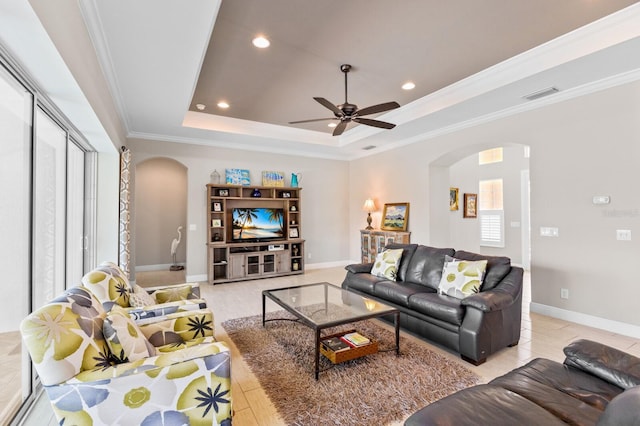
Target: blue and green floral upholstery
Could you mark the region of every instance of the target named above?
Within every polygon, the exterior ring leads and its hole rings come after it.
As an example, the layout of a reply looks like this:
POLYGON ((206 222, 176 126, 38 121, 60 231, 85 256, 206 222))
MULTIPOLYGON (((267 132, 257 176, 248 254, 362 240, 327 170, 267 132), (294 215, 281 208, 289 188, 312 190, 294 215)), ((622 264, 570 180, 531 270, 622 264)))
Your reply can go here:
POLYGON ((146 337, 160 333, 174 333, 184 340, 157 348, 156 355, 129 362, 114 357, 103 334, 106 311, 94 294, 83 287, 77 287, 69 290, 31 314, 20 323, 22 336, 50 400, 59 423, 66 425, 179 425, 231 425, 230 354, 225 344, 214 340, 213 329, 207 328, 207 322, 213 319, 205 310, 199 313, 197 322, 189 325, 189 312, 175 313, 173 317, 138 327, 146 337))

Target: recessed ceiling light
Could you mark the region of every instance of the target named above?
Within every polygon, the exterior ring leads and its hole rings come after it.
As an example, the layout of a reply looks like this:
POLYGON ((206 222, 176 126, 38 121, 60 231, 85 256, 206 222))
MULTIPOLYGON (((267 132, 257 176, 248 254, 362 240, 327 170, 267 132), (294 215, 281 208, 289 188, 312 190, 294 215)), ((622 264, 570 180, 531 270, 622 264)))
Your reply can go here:
POLYGON ((402 89, 407 90, 411 90, 415 88, 415 84, 414 83, 409 81, 410 82, 407 82, 402 85, 402 89))
POLYGON ((329 122, 328 127, 333 128, 337 127, 337 124, 335 123, 330 123, 329 122))
POLYGON ((221 101, 217 103, 217 106, 220 108, 225 109, 229 108, 230 105, 226 102, 225 101, 221 101))
POLYGON ((197 109, 201 111, 205 109, 207 107, 203 104, 197 104, 195 105, 197 109))
POLYGON ((252 40, 253 45, 259 48, 266 48, 270 46, 270 42, 266 37, 262 36, 258 36, 252 40))

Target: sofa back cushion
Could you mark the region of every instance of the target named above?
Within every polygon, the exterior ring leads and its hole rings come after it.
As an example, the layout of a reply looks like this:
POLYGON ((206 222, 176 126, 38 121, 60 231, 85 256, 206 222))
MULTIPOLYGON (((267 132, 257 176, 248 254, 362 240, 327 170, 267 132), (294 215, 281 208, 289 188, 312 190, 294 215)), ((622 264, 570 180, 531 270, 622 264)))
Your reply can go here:
POLYGON ((82 287, 73 287, 32 313, 21 322, 20 330, 24 341, 33 361, 33 365, 45 386, 53 385, 69 380, 81 371, 110 366, 110 355, 103 333, 103 324, 106 313, 102 305, 91 292, 82 287))
POLYGON ((112 262, 103 262, 94 269, 83 276, 81 281, 83 286, 93 293, 96 298, 101 302, 108 312, 114 305, 118 305, 122 307, 129 307, 130 303, 129 299, 132 289, 128 280, 120 268, 112 262))
POLYGON ((501 256, 489 256, 463 251, 456 251, 454 256, 456 259, 473 261, 482 260, 487 260, 487 264, 484 279, 480 291, 485 291, 493 288, 511 271, 511 263, 510 258, 501 256))
POLYGON ((424 285, 438 291, 439 285, 445 260, 445 256, 453 256, 455 250, 451 248, 437 248, 421 245, 416 248, 407 269, 405 281, 418 284, 424 285))
POLYGON ((406 244, 393 243, 385 245, 385 249, 395 250, 393 249, 403 249, 403 253, 401 258, 399 267, 397 269, 397 276, 396 281, 406 281, 406 277, 408 266, 410 262, 412 257, 418 246, 417 244, 406 244))

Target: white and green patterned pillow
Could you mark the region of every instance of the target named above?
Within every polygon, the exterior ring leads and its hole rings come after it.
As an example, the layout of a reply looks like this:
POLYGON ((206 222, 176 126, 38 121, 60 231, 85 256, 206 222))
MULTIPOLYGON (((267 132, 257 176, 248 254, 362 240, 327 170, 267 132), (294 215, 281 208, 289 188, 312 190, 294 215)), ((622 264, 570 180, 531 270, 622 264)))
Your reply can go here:
POLYGON ((446 256, 441 280, 438 289, 440 294, 445 294, 459 299, 463 299, 480 291, 487 264, 487 260, 471 261, 456 259, 446 256))
POLYGON ((391 249, 383 251, 377 255, 370 274, 381 277, 386 278, 392 281, 396 281, 397 277, 398 266, 404 249, 391 249))
POLYGON ((113 359, 116 363, 136 361, 156 355, 155 349, 145 337, 140 329, 124 309, 115 306, 107 315, 104 321, 103 328, 103 334, 112 353, 113 359))
POLYGON ((138 307, 138 308, 150 306, 157 304, 154 298, 141 287, 139 285, 135 285, 132 292, 130 294, 129 298, 129 302, 131 307, 138 307))

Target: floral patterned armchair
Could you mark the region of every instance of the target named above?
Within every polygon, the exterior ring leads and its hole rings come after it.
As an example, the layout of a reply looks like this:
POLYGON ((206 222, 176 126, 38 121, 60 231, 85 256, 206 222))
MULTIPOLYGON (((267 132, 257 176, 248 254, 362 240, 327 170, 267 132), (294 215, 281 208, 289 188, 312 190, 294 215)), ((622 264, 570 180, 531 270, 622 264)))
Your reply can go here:
POLYGON ((135 424, 140 425, 231 425, 230 352, 225 344, 214 340, 211 312, 206 309, 185 313, 175 312, 153 322, 138 325, 124 308, 115 307, 108 312, 92 292, 83 287, 74 287, 23 319, 20 329, 25 343, 60 424, 89 425, 135 424), (173 341, 167 344, 164 338, 155 339, 164 346, 156 347, 150 344, 159 334, 169 335, 173 341))

